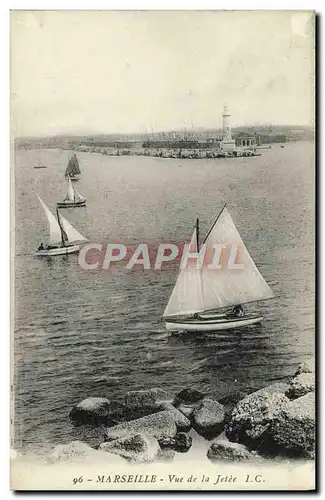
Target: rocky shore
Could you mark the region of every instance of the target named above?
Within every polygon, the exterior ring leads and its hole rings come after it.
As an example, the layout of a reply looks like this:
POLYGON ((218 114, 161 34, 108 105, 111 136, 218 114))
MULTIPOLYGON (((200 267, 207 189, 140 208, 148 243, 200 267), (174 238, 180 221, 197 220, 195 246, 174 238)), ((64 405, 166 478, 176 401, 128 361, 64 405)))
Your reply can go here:
POLYGON ((288 383, 275 383, 248 395, 239 394, 231 398, 227 397, 217 401, 198 391, 190 389, 184 389, 174 394, 159 388, 128 392, 123 398, 112 400, 102 397, 91 397, 80 402, 71 409, 69 416, 72 423, 87 433, 87 429, 97 429, 99 437, 97 444, 77 441, 55 447, 48 460, 52 462, 93 458, 114 459, 136 463, 164 461, 173 461, 176 453, 187 453, 191 448, 196 435, 207 442, 206 455, 211 462, 246 461, 258 462, 273 459, 315 459, 315 383, 314 362, 300 365, 288 383))

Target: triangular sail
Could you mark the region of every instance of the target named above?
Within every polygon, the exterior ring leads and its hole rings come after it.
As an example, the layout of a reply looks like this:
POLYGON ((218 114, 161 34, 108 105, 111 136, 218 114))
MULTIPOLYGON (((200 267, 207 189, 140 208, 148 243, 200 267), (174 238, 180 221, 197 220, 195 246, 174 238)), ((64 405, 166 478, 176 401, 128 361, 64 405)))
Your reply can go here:
POLYGON ((79 165, 79 162, 76 155, 73 155, 69 160, 66 170, 65 174, 66 176, 71 175, 76 175, 81 173, 79 165))
POLYGON ((228 248, 232 245, 238 246, 239 263, 244 265, 243 269, 231 270, 221 261, 222 268, 215 270, 208 269, 206 265, 202 267, 202 284, 203 290, 204 310, 209 310, 221 308, 238 304, 257 301, 267 299, 274 296, 273 292, 260 273, 244 244, 226 207, 222 211, 204 242, 206 246, 206 255, 212 254, 213 250, 213 244, 226 244, 228 248))
POLYGON ((39 200, 44 210, 48 220, 50 232, 49 240, 49 244, 51 245, 56 244, 62 241, 61 230, 58 221, 46 205, 38 195, 39 194, 35 193, 39 200))
MULTIPOLYGON (((188 261, 188 264, 185 269, 181 269, 177 280, 164 313, 163 316, 186 315, 193 314, 197 312, 202 312, 204 308, 202 293, 200 270, 196 270, 196 261, 192 260, 195 262, 188 261)), ((190 243, 189 250, 192 254, 198 252, 197 245, 197 228, 195 228, 190 243)))
POLYGON ((73 187, 72 184, 70 177, 68 179, 68 189, 67 194, 65 198, 65 200, 73 202, 74 200, 75 202, 75 192, 73 187))
POLYGON ((57 212, 59 213, 60 222, 67 236, 70 243, 75 242, 83 241, 87 241, 87 238, 85 237, 80 233, 63 217, 61 213, 57 212))
POLYGON ((81 174, 79 163, 79 162, 76 155, 75 154, 73 158, 74 164, 75 175, 76 174, 81 174))
POLYGON ((83 201, 87 199, 84 197, 75 189, 74 191, 75 193, 75 200, 78 201, 83 201))

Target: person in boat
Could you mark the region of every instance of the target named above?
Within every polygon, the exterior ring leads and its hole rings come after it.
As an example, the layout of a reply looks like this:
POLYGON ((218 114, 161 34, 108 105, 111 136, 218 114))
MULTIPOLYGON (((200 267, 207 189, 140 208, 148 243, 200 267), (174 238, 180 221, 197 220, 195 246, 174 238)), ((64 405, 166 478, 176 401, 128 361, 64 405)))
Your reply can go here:
POLYGON ((244 312, 243 308, 241 304, 239 304, 235 306, 232 311, 232 314, 237 317, 241 317, 244 316, 244 312))
POLYGON ((43 242, 39 245, 38 250, 39 251, 45 250, 45 248, 43 244, 43 242))

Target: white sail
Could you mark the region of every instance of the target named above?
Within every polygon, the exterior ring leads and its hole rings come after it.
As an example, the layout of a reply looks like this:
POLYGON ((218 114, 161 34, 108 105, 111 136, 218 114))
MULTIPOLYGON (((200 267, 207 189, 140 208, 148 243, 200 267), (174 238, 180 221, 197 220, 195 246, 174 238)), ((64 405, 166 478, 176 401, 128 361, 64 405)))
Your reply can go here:
POLYGON ((63 217, 59 211, 58 212, 60 219, 61 224, 67 236, 70 243, 75 242, 83 241, 87 241, 87 238, 86 238, 80 233, 63 217))
POLYGON ((206 252, 207 256, 213 249, 213 244, 226 244, 228 249, 232 245, 238 245, 238 249, 239 263, 243 264, 243 269, 228 269, 228 263, 229 251, 225 261, 221 260, 222 269, 209 270, 206 265, 202 269, 202 284, 203 290, 204 310, 216 309, 243 303, 252 302, 267 299, 274 296, 272 291, 258 270, 254 262, 244 244, 226 207, 222 211, 207 237, 205 243, 207 247, 206 252))
POLYGON ((75 201, 75 194, 70 177, 68 179, 68 191, 66 196, 65 199, 66 200, 73 202, 75 201))
POLYGON ((76 201, 83 201, 87 199, 84 197, 75 189, 74 191, 75 193, 75 197, 76 201))
POLYGON ((49 244, 52 245, 56 244, 62 241, 61 230, 58 221, 46 205, 38 195, 39 194, 35 193, 39 200, 44 210, 48 220, 50 232, 49 240, 49 244))
MULTIPOLYGON (((196 263, 189 260, 185 269, 181 270, 163 315, 164 317, 168 316, 193 314, 197 312, 202 312, 204 309, 203 298, 202 294, 201 271, 196 269, 196 263)), ((189 250, 192 254, 198 252, 197 245, 197 230, 195 227, 190 243, 189 250)))

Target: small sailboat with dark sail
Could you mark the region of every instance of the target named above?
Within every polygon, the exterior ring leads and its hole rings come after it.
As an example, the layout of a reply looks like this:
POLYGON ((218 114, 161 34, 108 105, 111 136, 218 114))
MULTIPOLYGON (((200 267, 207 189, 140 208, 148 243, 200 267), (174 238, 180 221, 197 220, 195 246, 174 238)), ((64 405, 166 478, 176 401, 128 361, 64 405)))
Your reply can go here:
POLYGON ((37 194, 36 194, 45 212, 49 225, 49 240, 47 245, 45 247, 42 242, 36 253, 37 256, 49 256, 64 255, 79 252, 80 244, 88 240, 72 226, 60 213, 58 209, 56 209, 56 218, 50 210, 37 194))
POLYGON ((41 164, 39 160, 37 164, 37 165, 34 166, 34 169, 42 169, 47 168, 46 166, 41 164))
POLYGON ((65 178, 67 179, 69 178, 73 181, 78 181, 78 177, 81 173, 78 159, 76 155, 77 154, 73 154, 69 160, 65 173, 65 178))
POLYGON ((196 223, 189 246, 189 252, 200 255, 203 245, 205 250, 205 256, 214 254, 216 248, 221 248, 219 263, 215 265, 204 263, 198 266, 198 260, 191 264, 180 270, 177 280, 163 315, 166 325, 166 329, 170 331, 213 331, 238 328, 262 322, 263 316, 258 313, 244 313, 242 304, 253 303, 275 297, 273 292, 257 268, 237 230, 230 214, 225 205, 221 211, 200 248, 199 237, 199 219, 196 223), (220 265, 230 262, 221 256, 231 247, 237 249, 236 257, 231 265, 220 265))
POLYGON ((71 180, 72 179, 68 178, 68 190, 66 196, 62 202, 58 202, 57 205, 58 208, 63 208, 78 207, 85 206, 86 204, 86 198, 84 198, 72 185, 71 180))

